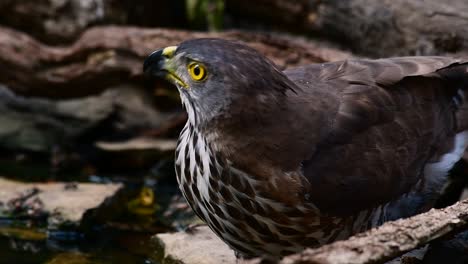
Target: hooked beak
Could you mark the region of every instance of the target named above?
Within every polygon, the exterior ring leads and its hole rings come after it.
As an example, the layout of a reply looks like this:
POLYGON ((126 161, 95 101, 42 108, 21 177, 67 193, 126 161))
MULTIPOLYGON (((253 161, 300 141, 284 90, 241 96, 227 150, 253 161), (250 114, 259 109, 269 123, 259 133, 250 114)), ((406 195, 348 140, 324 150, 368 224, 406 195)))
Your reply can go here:
POLYGON ((157 50, 150 54, 145 60, 143 66, 143 71, 145 76, 149 78, 163 78, 171 82, 176 85, 186 88, 188 87, 183 81, 175 72, 176 70, 171 60, 173 57, 177 49, 177 46, 170 46, 163 49, 157 50))
POLYGON ((160 77, 162 76, 158 76, 162 70, 165 63, 162 54, 164 49, 160 49, 151 53, 145 60, 144 62, 143 69, 144 75, 150 77, 156 76, 160 77))

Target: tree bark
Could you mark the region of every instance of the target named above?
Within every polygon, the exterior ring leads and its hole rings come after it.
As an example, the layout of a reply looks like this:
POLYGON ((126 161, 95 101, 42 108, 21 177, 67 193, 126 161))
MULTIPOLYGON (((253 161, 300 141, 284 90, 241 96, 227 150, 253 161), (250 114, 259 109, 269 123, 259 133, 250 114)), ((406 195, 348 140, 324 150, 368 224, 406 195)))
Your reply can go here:
POLYGON ((467 54, 468 42, 468 2, 463 0, 440 1, 436 0, 415 1, 399 0, 385 0, 381 1, 363 0, 355 0, 347 1, 333 0, 331 1, 322 1, 317 7, 317 16, 312 25, 313 30, 327 36, 331 36, 358 52, 373 56, 422 55, 457 53, 467 54))
POLYGON ((232 31, 220 33, 205 33, 159 29, 143 29, 131 27, 122 27, 110 26, 89 29, 71 46, 55 47, 45 45, 20 32, 0 27, 0 81, 17 93, 28 96, 39 96, 53 98, 67 98, 84 96, 101 92, 108 87, 124 82, 142 82, 142 63, 145 57, 153 50, 170 45, 173 45, 190 38, 215 37, 240 40, 255 48, 275 62, 282 68, 304 64, 344 59, 351 55, 333 48, 327 48, 317 42, 309 42, 299 38, 284 35, 238 31, 232 31))
POLYGON ((291 30, 310 33, 323 37, 333 39, 344 47, 351 48, 355 52, 368 56, 377 57, 384 57, 406 55, 421 55, 468 54, 468 1, 460 0, 441 1, 437 0, 414 1, 402 0, 384 0, 380 1, 366 0, 351 0, 307 1, 299 0, 295 1, 235 0, 227 0, 227 8, 237 16, 247 16, 258 22, 264 22, 267 27, 274 28, 284 24, 287 30, 291 30))
MULTIPOLYGON (((347 240, 337 242, 314 249, 307 249, 300 253, 288 256, 279 262, 281 264, 304 264, 308 263, 319 264, 354 264, 383 263, 444 236, 464 230, 468 228, 468 200, 464 200, 444 209, 433 209, 425 213, 409 218, 386 223, 383 225, 352 237, 347 240)), ((258 263, 262 263, 262 260, 257 259, 249 262, 249 264, 258 263)))

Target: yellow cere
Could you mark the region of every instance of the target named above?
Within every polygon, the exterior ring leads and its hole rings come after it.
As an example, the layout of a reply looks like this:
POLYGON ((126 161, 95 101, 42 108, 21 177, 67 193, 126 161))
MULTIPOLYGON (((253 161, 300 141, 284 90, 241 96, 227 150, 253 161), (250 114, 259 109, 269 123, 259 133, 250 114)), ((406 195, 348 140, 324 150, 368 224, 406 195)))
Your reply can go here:
POLYGON ((177 49, 177 46, 169 46, 165 48, 164 48, 162 52, 162 55, 168 58, 171 58, 173 56, 177 49))
POLYGON ((193 62, 188 65, 188 70, 190 75, 193 80, 197 81, 201 81, 205 79, 206 77, 206 70, 203 65, 200 64, 195 62, 193 62))

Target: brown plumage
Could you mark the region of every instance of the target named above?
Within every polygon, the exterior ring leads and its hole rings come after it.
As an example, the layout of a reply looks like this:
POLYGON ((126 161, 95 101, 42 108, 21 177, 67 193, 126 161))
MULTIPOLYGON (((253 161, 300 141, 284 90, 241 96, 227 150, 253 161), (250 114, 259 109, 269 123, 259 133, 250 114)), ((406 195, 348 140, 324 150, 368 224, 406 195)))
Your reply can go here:
POLYGON ((432 207, 447 180, 447 172, 460 157, 468 141, 466 110, 464 104, 465 90, 468 86, 468 64, 463 60, 441 57, 413 57, 373 60, 354 60, 305 66, 280 72, 273 64, 253 50, 237 43, 214 39, 190 40, 175 48, 154 52, 145 63, 145 74, 166 77, 178 87, 189 116, 187 124, 181 134, 176 154, 176 169, 181 190, 197 214, 227 243, 237 251, 247 256, 264 255, 279 256, 346 237, 386 221, 415 214, 432 207), (194 62, 208 72, 204 79, 196 80, 187 70, 194 62))

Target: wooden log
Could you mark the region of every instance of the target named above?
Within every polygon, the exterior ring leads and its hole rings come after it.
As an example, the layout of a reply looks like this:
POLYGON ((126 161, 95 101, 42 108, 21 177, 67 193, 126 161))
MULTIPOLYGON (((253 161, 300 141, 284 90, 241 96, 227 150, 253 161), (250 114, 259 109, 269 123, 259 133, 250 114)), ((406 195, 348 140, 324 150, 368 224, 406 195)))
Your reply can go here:
POLYGON ((249 17, 255 21, 264 23, 267 28, 283 27, 290 31, 292 30, 332 39, 344 47, 350 48, 355 52, 366 56, 379 57, 385 57, 407 55, 419 55, 468 54, 468 1, 460 0, 441 1, 437 0, 414 1, 402 0, 384 0, 380 1, 366 0, 350 0, 308 1, 298 0, 294 1, 238 0, 227 0, 227 8, 234 13, 234 17, 249 17))
MULTIPOLYGON (((339 241, 314 249, 307 249, 301 253, 285 257, 279 264, 304 264, 308 263, 321 264, 345 264, 383 263, 396 257, 401 255, 406 252, 422 246, 436 239, 452 233, 459 232, 468 228, 468 200, 464 200, 444 209, 433 209, 425 213, 409 218, 386 223, 379 227, 354 236, 344 241, 339 241)), ((261 260, 254 260, 248 263, 261 263, 261 260)))
POLYGON ((381 1, 363 0, 357 0, 345 1, 333 0, 331 1, 322 1, 317 7, 316 19, 312 26, 314 30, 328 36, 333 37, 354 50, 372 56, 421 55, 428 55, 454 53, 460 53, 467 54, 468 44, 468 2, 463 0, 440 1, 436 0, 415 1, 399 0, 385 0, 381 1))
POLYGON ((173 45, 190 38, 215 37, 240 40, 255 48, 275 62, 282 68, 304 64, 343 59, 352 56, 348 53, 326 47, 322 43, 307 41, 301 38, 284 35, 238 31, 232 31, 220 33, 206 33, 161 29, 144 29, 132 27, 126 27, 109 26, 89 29, 71 46, 55 47, 45 45, 22 33, 11 29, 0 27, 0 81, 17 93, 28 96, 39 96, 53 98, 65 98, 85 96, 98 93, 110 86, 126 82, 142 82, 142 61, 153 50, 170 45, 173 45))

